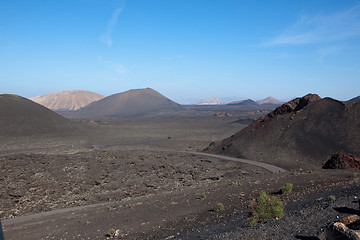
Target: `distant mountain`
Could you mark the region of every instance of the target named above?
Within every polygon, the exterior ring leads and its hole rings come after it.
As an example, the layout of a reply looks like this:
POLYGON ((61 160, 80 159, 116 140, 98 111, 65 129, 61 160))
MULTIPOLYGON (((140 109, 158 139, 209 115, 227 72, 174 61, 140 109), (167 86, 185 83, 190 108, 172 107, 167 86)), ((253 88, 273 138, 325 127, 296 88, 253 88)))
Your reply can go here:
POLYGON ((274 105, 280 105, 284 103, 284 102, 278 100, 270 96, 266 98, 265 99, 256 101, 256 103, 257 103, 261 105, 265 104, 274 105))
POLYGON ((227 105, 234 105, 249 106, 257 106, 258 104, 254 101, 252 99, 248 99, 246 100, 236 101, 228 103, 227 105))
POLYGON ((113 95, 106 97, 74 112, 66 116, 76 118, 89 118, 93 119, 110 118, 135 117, 140 117, 148 115, 174 112, 185 109, 184 107, 172 101, 151 88, 144 89, 135 89, 113 95))
POLYGON ((0 136, 36 136, 40 134, 48 134, 57 133, 61 134, 65 132, 69 132, 75 129, 75 123, 61 116, 45 107, 27 99, 16 95, 2 94, 0 97, 0 136))
POLYGON ((360 96, 353 98, 348 101, 360 102, 360 96))
POLYGON ((93 102, 104 98, 104 96, 93 92, 81 90, 68 90, 66 91, 62 91, 48 94, 34 97, 29 99, 44 106, 52 110, 56 111, 60 111, 77 110, 88 105, 93 102))
POLYGON ((214 146, 208 148, 208 151, 248 159, 257 160, 272 164, 289 169, 309 167, 316 167, 321 168, 322 164, 326 162, 330 156, 337 152, 343 152, 351 154, 360 154, 360 136, 359 132, 360 106, 359 102, 342 102, 334 99, 328 98, 321 99, 318 95, 313 94, 309 94, 301 98, 297 98, 278 107, 273 111, 255 121, 250 125, 214 146))
POLYGON ((219 99, 215 97, 211 97, 211 98, 206 99, 192 103, 194 105, 215 105, 224 104, 224 102, 219 99))

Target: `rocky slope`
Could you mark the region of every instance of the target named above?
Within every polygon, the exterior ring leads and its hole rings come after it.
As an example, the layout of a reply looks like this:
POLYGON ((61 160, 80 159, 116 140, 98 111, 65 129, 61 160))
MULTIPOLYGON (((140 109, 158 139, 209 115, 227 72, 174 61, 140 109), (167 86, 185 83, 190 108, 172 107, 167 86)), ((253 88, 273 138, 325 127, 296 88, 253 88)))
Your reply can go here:
POLYGON ((335 153, 342 151, 346 153, 359 154, 360 136, 360 126, 358 120, 360 117, 360 103, 356 102, 342 102, 329 98, 321 99, 318 95, 310 94, 300 98, 298 98, 284 104, 268 114, 262 117, 244 129, 214 146, 210 147, 207 151, 239 157, 267 162, 286 168, 291 169, 298 167, 309 168, 314 167, 318 168, 335 153))
POLYGON ((1 137, 9 136, 13 137, 18 136, 29 136, 41 134, 58 133, 70 132, 76 128, 74 123, 66 119, 54 112, 34 102, 20 96, 4 94, 0 96, 0 133, 1 137))

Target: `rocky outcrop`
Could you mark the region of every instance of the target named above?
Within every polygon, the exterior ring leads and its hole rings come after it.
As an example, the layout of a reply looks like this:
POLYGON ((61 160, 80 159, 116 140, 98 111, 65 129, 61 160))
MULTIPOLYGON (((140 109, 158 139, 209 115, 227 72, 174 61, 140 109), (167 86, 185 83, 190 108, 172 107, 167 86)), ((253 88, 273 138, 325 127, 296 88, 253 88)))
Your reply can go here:
POLYGON ((334 154, 324 165, 323 168, 326 169, 356 169, 360 170, 360 157, 356 155, 354 155, 343 153, 336 153, 338 154, 334 154))
POLYGON ((269 117, 272 117, 278 115, 294 112, 300 111, 301 110, 311 103, 321 99, 317 94, 308 94, 303 97, 299 98, 297 98, 289 102, 285 103, 279 107, 274 110, 273 112, 269 113, 269 117))
POLYGON ((299 98, 297 98, 278 107, 273 111, 266 115, 261 117, 256 121, 255 121, 244 130, 251 130, 257 128, 258 128, 264 124, 264 123, 269 121, 275 117, 275 116, 290 113, 295 113, 303 109, 311 103, 321 99, 317 94, 308 94, 303 97, 299 98))

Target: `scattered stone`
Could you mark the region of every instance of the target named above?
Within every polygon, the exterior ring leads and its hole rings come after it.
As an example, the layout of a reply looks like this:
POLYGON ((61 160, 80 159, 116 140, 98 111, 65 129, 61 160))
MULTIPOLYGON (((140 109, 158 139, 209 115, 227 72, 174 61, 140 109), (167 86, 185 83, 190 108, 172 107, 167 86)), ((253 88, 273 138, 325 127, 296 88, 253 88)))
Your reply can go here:
POLYGON ((344 223, 338 222, 337 222, 333 224, 333 230, 343 235, 351 240, 360 240, 360 232, 358 231, 353 230, 347 227, 344 223))

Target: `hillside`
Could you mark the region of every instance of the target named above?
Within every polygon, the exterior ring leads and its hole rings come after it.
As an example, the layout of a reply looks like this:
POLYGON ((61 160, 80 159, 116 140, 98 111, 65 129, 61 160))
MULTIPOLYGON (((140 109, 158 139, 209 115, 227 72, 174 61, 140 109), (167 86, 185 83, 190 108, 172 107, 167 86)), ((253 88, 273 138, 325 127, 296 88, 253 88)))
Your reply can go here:
POLYGON ((228 105, 232 105, 247 106, 257 106, 258 104, 254 101, 252 99, 248 99, 246 100, 236 101, 228 103, 228 105))
POLYGON ((271 163, 288 169, 316 167, 320 168, 325 161, 333 154, 340 151, 351 153, 359 154, 360 134, 360 127, 358 121, 360 117, 360 103, 356 102, 342 102, 329 98, 321 99, 318 95, 310 94, 300 98, 298 98, 284 104, 273 111, 254 122, 252 124, 207 150, 212 152, 271 163))
POLYGON ((284 102, 278 100, 270 96, 266 98, 261 100, 256 101, 256 103, 260 104, 261 105, 265 104, 274 105, 280 105, 284 103, 284 102))
POLYGON ((77 110, 93 102, 104 98, 104 96, 93 92, 81 90, 69 90, 65 91, 62 91, 48 94, 34 97, 29 99, 44 106, 52 110, 56 111, 60 111, 77 110))
POLYGON ((356 96, 358 97, 355 97, 349 100, 350 101, 356 102, 360 102, 360 96, 356 96))
POLYGON ((170 113, 184 109, 182 106, 172 101, 151 88, 147 88, 145 89, 136 89, 113 95, 102 99, 74 112, 67 116, 75 118, 90 118, 94 119, 107 118, 136 117, 139 117, 148 115, 164 113, 170 113))
POLYGON ((22 97, 16 95, 2 94, 0 97, 0 132, 1 136, 28 136, 40 134, 57 133, 61 133, 68 132, 75 129, 75 124, 52 111, 34 102, 22 97))

